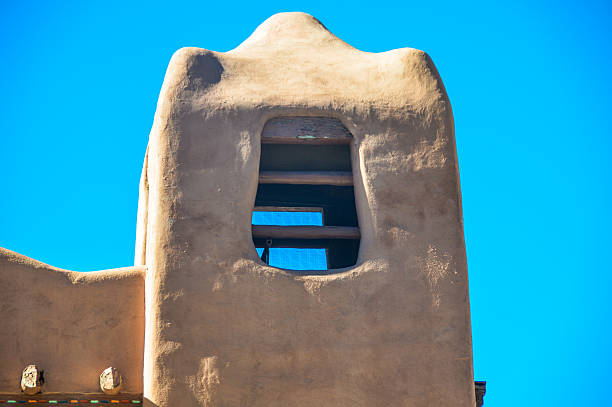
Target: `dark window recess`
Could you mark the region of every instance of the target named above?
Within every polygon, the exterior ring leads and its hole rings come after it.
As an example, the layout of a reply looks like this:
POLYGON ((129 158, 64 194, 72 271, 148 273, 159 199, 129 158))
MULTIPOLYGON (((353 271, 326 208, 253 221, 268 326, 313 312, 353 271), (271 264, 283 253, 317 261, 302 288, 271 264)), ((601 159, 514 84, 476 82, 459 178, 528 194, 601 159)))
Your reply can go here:
POLYGON ((350 149, 351 135, 338 119, 319 117, 284 117, 270 120, 263 129, 260 163, 260 178, 255 203, 256 211, 259 206, 269 211, 290 211, 297 212, 313 210, 322 211, 323 225, 289 225, 283 224, 253 225, 253 240, 263 260, 274 266, 274 256, 270 257, 271 250, 275 248, 324 249, 327 257, 327 269, 345 268, 356 264, 360 239, 355 203, 350 149))

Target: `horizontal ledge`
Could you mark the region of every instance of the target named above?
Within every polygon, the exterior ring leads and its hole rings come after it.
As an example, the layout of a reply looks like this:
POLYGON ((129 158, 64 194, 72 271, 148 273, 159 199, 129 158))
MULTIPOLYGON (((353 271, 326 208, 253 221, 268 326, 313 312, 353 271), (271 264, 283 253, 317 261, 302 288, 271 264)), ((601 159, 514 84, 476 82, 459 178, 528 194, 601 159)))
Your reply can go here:
POLYGON ((303 185, 322 185, 345 186, 349 186, 353 185, 353 176, 351 172, 339 171, 261 171, 259 175, 259 184, 280 184, 303 185))
MULTIPOLYGON (((354 242, 354 240, 338 239, 290 239, 276 238, 272 240, 271 248, 288 248, 311 249, 328 249, 332 246, 334 242, 354 242)), ((267 247, 266 242, 267 238, 253 238, 253 241, 256 248, 263 248, 267 247)))
POLYGON ((306 212, 323 213, 323 209, 320 207, 302 207, 274 206, 267 205, 263 206, 255 206, 253 211, 256 212, 306 212))
POLYGON ((349 137, 322 137, 310 136, 306 137, 294 136, 265 136, 261 138, 261 144, 290 144, 313 145, 349 145, 352 139, 349 137))
POLYGON ((252 230, 253 238, 276 239, 337 239, 356 240, 360 239, 360 232, 358 227, 340 226, 288 226, 266 225, 252 225, 252 230))

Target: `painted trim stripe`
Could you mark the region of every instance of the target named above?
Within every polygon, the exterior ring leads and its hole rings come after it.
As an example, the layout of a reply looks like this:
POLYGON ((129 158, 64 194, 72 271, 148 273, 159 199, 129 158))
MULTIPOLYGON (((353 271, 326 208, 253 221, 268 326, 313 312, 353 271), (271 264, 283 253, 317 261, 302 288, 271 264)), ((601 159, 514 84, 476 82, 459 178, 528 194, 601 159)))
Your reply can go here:
POLYGON ((136 399, 124 399, 120 400, 114 399, 107 400, 91 399, 63 399, 51 400, 35 399, 19 400, 9 399, 7 400, 0 400, 0 404, 22 404, 29 403, 52 404, 106 404, 110 403, 133 404, 141 404, 143 401, 136 399))

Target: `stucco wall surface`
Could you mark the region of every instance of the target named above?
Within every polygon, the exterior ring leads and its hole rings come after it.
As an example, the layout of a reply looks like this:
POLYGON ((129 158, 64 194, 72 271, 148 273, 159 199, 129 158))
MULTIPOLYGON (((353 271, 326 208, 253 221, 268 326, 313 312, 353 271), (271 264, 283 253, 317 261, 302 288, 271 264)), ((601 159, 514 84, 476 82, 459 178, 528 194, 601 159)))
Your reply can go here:
POLYGON ((101 392, 99 385, 99 375, 106 367, 113 366, 119 369, 125 379, 124 391, 135 393, 142 392, 142 375, 144 332, 144 267, 132 267, 84 273, 61 270, 0 247, 0 393, 20 393, 21 372, 28 364, 35 364, 44 371, 45 384, 43 390, 47 392, 101 392))
POLYGON ((224 54, 192 47, 179 50, 171 60, 161 92, 148 149, 139 215, 137 262, 147 264, 144 378, 144 402, 151 406, 246 406, 250 407, 347 406, 474 406, 474 392, 466 260, 451 107, 433 62, 424 52, 407 48, 377 54, 359 51, 334 36, 314 18, 302 13, 282 13, 269 18, 241 46, 224 54), (257 185, 261 131, 267 120, 278 116, 336 116, 355 136, 351 146, 356 200, 362 238, 357 266, 325 276, 302 275, 264 265, 258 258, 251 237, 251 217, 257 185))

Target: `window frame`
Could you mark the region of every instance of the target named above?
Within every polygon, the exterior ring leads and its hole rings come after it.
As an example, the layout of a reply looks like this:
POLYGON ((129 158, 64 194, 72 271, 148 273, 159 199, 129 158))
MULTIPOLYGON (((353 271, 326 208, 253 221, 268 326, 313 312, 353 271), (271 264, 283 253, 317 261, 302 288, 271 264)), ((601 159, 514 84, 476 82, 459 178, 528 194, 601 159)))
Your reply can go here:
MULTIPOLYGON (((258 186, 253 212, 321 212, 321 225, 294 225, 252 224, 253 243, 255 248, 294 248, 298 249, 325 248, 327 268, 324 274, 332 274, 336 271, 356 266, 359 260, 361 236, 355 191, 353 136, 339 118, 328 116, 282 116, 270 119, 264 124, 260 137, 261 147, 258 186), (284 191, 297 198, 293 201, 284 198, 284 191), (321 202, 312 198, 321 192, 321 202), (349 187, 352 193, 350 199, 347 194, 349 187), (339 210, 345 206, 349 210, 339 210), (288 159, 295 156, 297 160, 288 159)), ((287 269, 298 273, 310 271, 287 269)))

